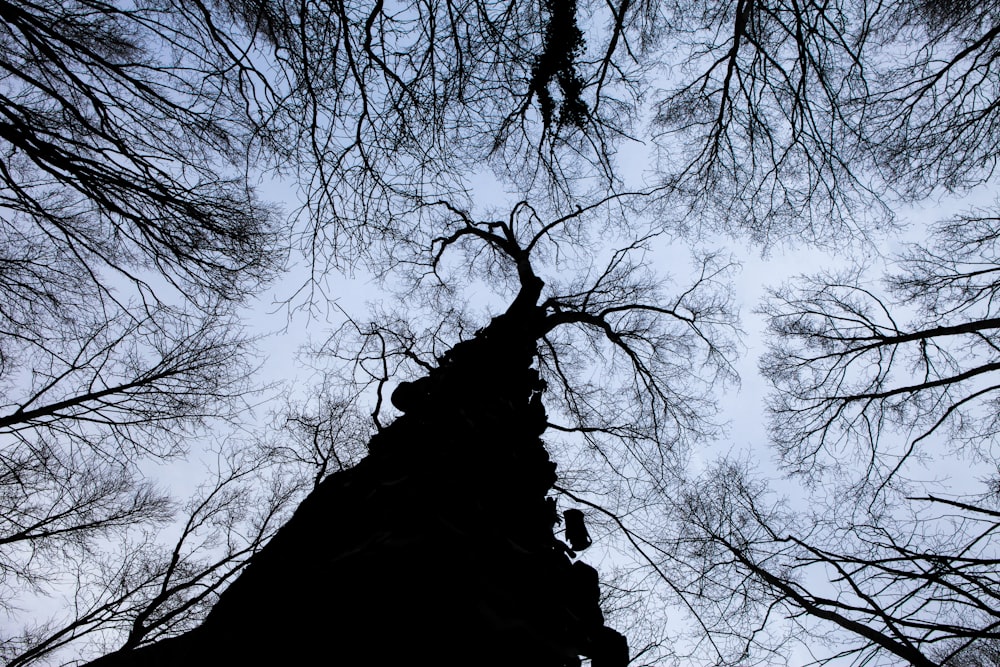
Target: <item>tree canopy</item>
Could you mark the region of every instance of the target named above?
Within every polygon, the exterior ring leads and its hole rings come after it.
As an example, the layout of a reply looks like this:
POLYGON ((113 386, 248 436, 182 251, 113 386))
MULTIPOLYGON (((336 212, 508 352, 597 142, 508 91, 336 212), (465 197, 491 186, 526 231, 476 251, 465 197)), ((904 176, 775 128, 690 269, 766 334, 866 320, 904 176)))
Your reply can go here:
POLYGON ((360 457, 361 443, 395 416, 384 397, 391 385, 422 374, 518 295, 529 269, 546 283, 539 302, 555 325, 540 335, 536 367, 548 385, 548 448, 560 467, 559 494, 584 509, 618 559, 613 604, 643 648, 634 663, 764 664, 791 654, 797 640, 820 662, 951 664, 990 652, 998 635, 996 417, 996 205, 942 220, 900 253, 880 255, 875 241, 894 235, 900 207, 990 184, 1000 147, 996 124, 1000 3, 932 0, 877 2, 460 1, 382 2, 9 0, 0 6, 0 604, 12 613, 31 596, 70 586, 75 609, 5 635, 1 651, 11 664, 37 663, 147 643, 193 626, 305 491, 360 457), (326 376, 315 408, 289 404, 277 433, 220 445, 214 479, 180 505, 149 480, 143 466, 203 448, 220 422, 248 420, 254 345, 242 328, 243 309, 289 260, 307 269, 290 307, 325 307, 338 272, 371 274, 388 295, 380 309, 346 318, 315 351, 313 362, 326 376), (714 397, 734 377, 741 333, 729 290, 736 262, 716 247, 732 242, 766 252, 782 245, 833 247, 886 266, 882 282, 861 262, 778 285, 761 308, 771 345, 760 367, 775 389, 769 401, 771 446, 800 500, 784 502, 748 461, 723 457, 694 470, 690 453, 719 435, 714 397), (285 183, 299 200, 265 203, 259 190, 265 180, 285 183), (179 539, 166 548, 152 536, 179 516, 179 539), (934 469, 958 459, 962 470, 934 469))

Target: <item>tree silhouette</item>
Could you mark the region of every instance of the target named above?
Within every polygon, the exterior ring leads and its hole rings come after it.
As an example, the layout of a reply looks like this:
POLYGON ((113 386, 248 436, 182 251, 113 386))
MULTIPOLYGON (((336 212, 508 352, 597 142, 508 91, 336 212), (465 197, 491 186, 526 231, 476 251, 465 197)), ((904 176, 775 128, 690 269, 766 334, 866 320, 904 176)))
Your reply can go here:
POLYGON ((553 230, 546 224, 524 244, 512 222, 475 222, 462 215, 456 233, 442 238, 432 264, 438 264, 445 250, 467 238, 486 246, 515 267, 518 292, 508 308, 470 338, 448 349, 423 377, 398 385, 390 400, 404 414, 380 430, 369 442, 369 455, 352 468, 335 473, 317 485, 288 522, 220 598, 201 626, 180 636, 131 651, 129 645, 92 665, 173 664, 180 660, 209 664, 224 661, 318 660, 330 654, 328 645, 308 639, 332 625, 338 629, 337 656, 344 660, 366 659, 381 664, 426 657, 442 664, 465 664, 471 654, 487 664, 573 665, 583 654, 599 666, 613 667, 629 663, 625 637, 604 625, 597 571, 580 561, 571 561, 590 541, 580 539, 581 518, 567 511, 566 526, 574 526, 570 546, 555 538, 552 528, 559 519, 555 500, 546 496, 556 480, 555 468, 539 437, 548 426, 542 397, 547 385, 533 365, 540 343, 556 327, 579 323, 602 330, 612 344, 631 351, 636 377, 655 382, 638 347, 627 343, 618 314, 651 308, 641 302, 589 311, 541 297, 544 283, 532 270, 529 248, 553 230), (315 608, 317 598, 334 600, 321 614, 315 608), (372 647, 389 635, 392 644, 372 647), (264 633, 275 640, 253 641, 264 633))
POLYGON ((939 664, 980 640, 988 642, 997 634, 996 578, 997 484, 994 449, 996 428, 996 322, 993 299, 996 288, 996 218, 981 211, 971 211, 935 225, 930 244, 912 246, 896 257, 880 288, 857 273, 813 277, 778 291, 766 310, 774 334, 772 350, 760 363, 777 388, 771 403, 773 437, 785 467, 857 500, 846 508, 822 506, 807 533, 796 537, 775 533, 772 548, 797 561, 796 569, 830 566, 837 572, 835 588, 841 596, 801 588, 798 592, 811 607, 877 631, 895 645, 892 651, 914 664, 939 664), (848 457, 863 463, 829 474, 848 457), (948 471, 943 465, 952 456, 962 468, 948 471), (932 460, 941 468, 936 474, 926 466, 932 460))

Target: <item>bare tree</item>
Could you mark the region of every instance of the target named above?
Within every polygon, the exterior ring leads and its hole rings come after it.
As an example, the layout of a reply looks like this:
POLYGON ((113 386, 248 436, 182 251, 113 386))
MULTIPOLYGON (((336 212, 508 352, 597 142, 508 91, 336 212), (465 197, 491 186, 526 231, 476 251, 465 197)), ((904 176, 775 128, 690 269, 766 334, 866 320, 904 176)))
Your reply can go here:
MULTIPOLYGON (((766 594, 790 614, 829 620, 850 632, 824 660, 849 658, 855 663, 900 659, 916 665, 945 662, 979 641, 990 641, 998 635, 997 489, 995 371, 996 218, 980 210, 935 225, 930 245, 914 245, 895 259, 881 286, 865 282, 863 271, 807 277, 776 291, 763 311, 769 317, 773 346, 760 368, 776 384, 770 407, 772 440, 787 472, 806 483, 800 491, 810 510, 775 514, 762 509, 760 491, 742 491, 735 501, 744 522, 734 528, 711 527, 704 538, 730 555, 731 571, 758 579, 766 594), (739 539, 748 529, 759 536, 754 540, 739 539)), ((701 501, 709 507, 722 505, 716 493, 701 501)))
POLYGON ((537 302, 545 317, 530 331, 509 334, 536 340, 536 367, 548 388, 542 396, 548 415, 547 448, 559 467, 558 492, 565 502, 587 509, 589 522, 605 548, 620 549, 629 565, 604 582, 606 613, 612 614, 618 627, 628 629, 635 664, 655 664, 681 653, 673 642, 681 628, 664 629, 665 607, 656 601, 675 595, 663 584, 673 571, 656 571, 625 536, 637 533, 656 535, 664 512, 685 474, 692 447, 718 430, 712 418, 711 392, 733 379, 736 325, 729 298, 727 278, 734 266, 723 256, 707 252, 694 259, 695 276, 679 286, 653 270, 644 257, 663 238, 635 227, 615 229, 601 227, 600 220, 624 213, 645 197, 637 195, 608 199, 561 215, 518 203, 507 215, 478 220, 472 212, 442 203, 438 216, 441 235, 431 240, 424 255, 399 268, 418 289, 401 294, 396 309, 387 304, 369 321, 351 320, 334 331, 311 355, 311 362, 363 404, 372 406, 375 427, 386 428, 404 404, 397 386, 448 364, 451 351, 487 331, 487 315, 466 306, 465 277, 488 270, 490 287, 499 293, 487 302, 510 302, 536 279, 545 282, 537 302), (593 229, 600 229, 602 249, 593 255, 581 251, 593 229))
POLYGON ((678 504, 692 521, 665 533, 672 537, 663 549, 672 562, 683 563, 682 581, 691 602, 718 633, 746 646, 744 661, 768 661, 761 655, 769 646, 789 656, 796 647, 815 664, 889 664, 936 665, 945 655, 978 641, 996 637, 996 522, 989 510, 939 498, 922 498, 876 518, 867 514, 841 487, 834 497, 817 491, 793 504, 781 501, 747 466, 729 461, 692 481, 678 504))

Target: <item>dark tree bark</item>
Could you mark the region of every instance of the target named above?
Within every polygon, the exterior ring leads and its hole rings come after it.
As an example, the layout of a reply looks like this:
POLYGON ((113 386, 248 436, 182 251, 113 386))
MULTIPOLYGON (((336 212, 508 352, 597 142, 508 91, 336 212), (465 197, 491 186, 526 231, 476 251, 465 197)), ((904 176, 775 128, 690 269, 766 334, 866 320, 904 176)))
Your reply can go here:
POLYGON ((393 397, 406 413, 371 439, 369 455, 354 468, 335 473, 323 481, 220 599, 204 623, 192 632, 135 650, 115 653, 91 663, 94 667, 242 664, 309 664, 316 661, 394 665, 406 663, 554 666, 578 665, 580 654, 592 658, 594 666, 623 667, 629 659, 625 638, 604 625, 596 570, 570 558, 570 549, 553 535, 558 513, 554 501, 546 496, 556 481, 555 469, 539 437, 548 424, 540 396, 545 387, 532 365, 538 339, 546 329, 545 311, 538 304, 542 280, 522 275, 523 288, 506 313, 441 357, 427 376, 402 386, 393 397))

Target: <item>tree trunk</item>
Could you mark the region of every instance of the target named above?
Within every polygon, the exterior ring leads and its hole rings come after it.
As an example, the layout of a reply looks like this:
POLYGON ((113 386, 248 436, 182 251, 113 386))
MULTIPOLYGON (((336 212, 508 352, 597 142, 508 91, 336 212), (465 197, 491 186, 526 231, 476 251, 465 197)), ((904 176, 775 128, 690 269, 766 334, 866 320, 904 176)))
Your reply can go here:
POLYGON ((295 514, 224 593, 202 626, 188 633, 135 650, 115 653, 91 663, 94 667, 177 665, 359 663, 398 667, 407 664, 559 667, 579 664, 579 655, 591 656, 595 667, 624 667, 628 659, 624 637, 603 625, 596 571, 570 558, 567 547, 552 534, 558 518, 555 501, 546 497, 557 476, 539 437, 547 423, 540 396, 544 386, 531 366, 544 313, 523 291, 513 306, 473 338, 454 347, 425 378, 399 386, 392 399, 405 414, 371 439, 369 455, 352 469, 331 475, 300 505, 295 514))

